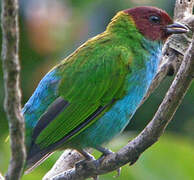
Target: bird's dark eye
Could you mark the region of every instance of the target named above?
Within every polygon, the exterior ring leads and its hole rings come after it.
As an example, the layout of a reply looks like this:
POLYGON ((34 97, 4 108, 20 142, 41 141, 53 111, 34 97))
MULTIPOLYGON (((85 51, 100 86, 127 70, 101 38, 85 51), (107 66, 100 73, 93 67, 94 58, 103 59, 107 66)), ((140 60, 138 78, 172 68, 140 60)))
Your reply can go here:
POLYGON ((160 22, 160 17, 156 16, 157 15, 153 15, 149 17, 149 21, 154 24, 159 24, 160 22))

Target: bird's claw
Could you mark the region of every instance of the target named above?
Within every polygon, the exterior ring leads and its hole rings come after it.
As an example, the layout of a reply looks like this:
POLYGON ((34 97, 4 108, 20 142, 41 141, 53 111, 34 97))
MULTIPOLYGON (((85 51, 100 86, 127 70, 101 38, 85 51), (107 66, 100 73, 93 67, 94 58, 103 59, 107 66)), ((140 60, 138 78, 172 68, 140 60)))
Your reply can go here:
MULTIPOLYGON (((75 164, 76 169, 79 169, 80 167, 84 167, 86 163, 86 162, 91 161, 97 160, 91 155, 90 158, 85 159, 80 161, 75 164)), ((94 179, 92 180, 99 180, 99 179, 98 175, 96 175, 90 178, 94 179)))
MULTIPOLYGON (((84 167, 86 163, 86 162, 91 161, 97 160, 92 156, 91 154, 89 158, 89 156, 85 159, 80 161, 75 164, 76 169, 79 169, 80 167, 84 167)), ((90 178, 94 179, 92 180, 99 180, 99 179, 98 175, 96 175, 90 178)))
MULTIPOLYGON (((109 155, 115 153, 110 150, 106 148, 102 147, 97 147, 96 149, 102 153, 102 155, 99 159, 99 161, 105 157, 109 155)), ((115 178, 120 176, 121 172, 121 167, 116 170, 117 171, 117 175, 114 176, 115 178)))
POLYGON ((82 151, 78 151, 86 158, 82 160, 81 160, 75 164, 76 168, 79 168, 80 166, 84 166, 87 161, 92 161, 96 160, 94 156, 93 156, 87 152, 83 150, 80 150, 82 151))
MULTIPOLYGON (((86 162, 91 161, 95 161, 96 160, 94 156, 91 155, 91 154, 84 150, 79 150, 79 151, 85 158, 85 159, 80 161, 75 164, 76 169, 80 168, 81 167, 85 166, 86 162)), ((98 175, 96 175, 91 178, 94 180, 99 180, 98 175)))

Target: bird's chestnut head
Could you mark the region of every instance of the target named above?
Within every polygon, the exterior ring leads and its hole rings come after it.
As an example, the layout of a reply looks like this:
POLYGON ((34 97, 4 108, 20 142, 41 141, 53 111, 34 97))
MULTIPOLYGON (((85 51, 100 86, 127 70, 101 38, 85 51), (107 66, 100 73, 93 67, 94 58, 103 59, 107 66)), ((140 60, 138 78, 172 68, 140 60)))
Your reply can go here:
POLYGON ((133 20, 136 26, 140 33, 141 33, 147 38, 153 40, 160 40, 165 41, 171 34, 175 34, 188 32, 188 28, 184 25, 179 23, 174 23, 173 25, 173 22, 169 15, 164 11, 156 7, 142 6, 143 7, 138 7, 130 9, 124 10, 123 12, 129 15, 133 20))

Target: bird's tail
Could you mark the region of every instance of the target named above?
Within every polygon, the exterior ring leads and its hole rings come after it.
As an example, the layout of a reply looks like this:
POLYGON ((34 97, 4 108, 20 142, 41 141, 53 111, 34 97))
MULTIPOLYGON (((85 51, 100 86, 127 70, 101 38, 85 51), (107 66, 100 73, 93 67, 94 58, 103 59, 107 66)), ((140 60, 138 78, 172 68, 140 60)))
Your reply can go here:
POLYGON ((27 174, 34 170, 37 166, 38 166, 46 159, 54 153, 55 152, 48 152, 50 153, 46 153, 42 154, 42 153, 37 154, 29 159, 27 158, 24 168, 24 174, 27 174))

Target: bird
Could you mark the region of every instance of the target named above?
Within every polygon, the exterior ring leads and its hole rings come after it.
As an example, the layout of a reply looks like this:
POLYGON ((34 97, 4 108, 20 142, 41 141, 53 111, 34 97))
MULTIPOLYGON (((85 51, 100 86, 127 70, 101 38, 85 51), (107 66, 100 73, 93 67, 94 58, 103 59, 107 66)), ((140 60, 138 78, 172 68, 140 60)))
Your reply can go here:
POLYGON ((120 11, 115 15, 107 26, 104 32, 88 40, 71 54, 50 70, 43 78, 40 82, 32 95, 23 108, 22 111, 25 121, 25 143, 27 155, 25 163, 25 172, 30 171, 36 167, 55 151, 70 148, 76 150, 84 156, 86 160, 92 157, 85 149, 92 148, 100 151, 104 157, 112 152, 103 146, 117 135, 121 133, 129 123, 140 104, 157 72, 164 43, 170 35, 185 33, 189 31, 187 26, 177 22, 173 22, 169 15, 163 10, 156 7, 146 6, 141 6, 120 11))

